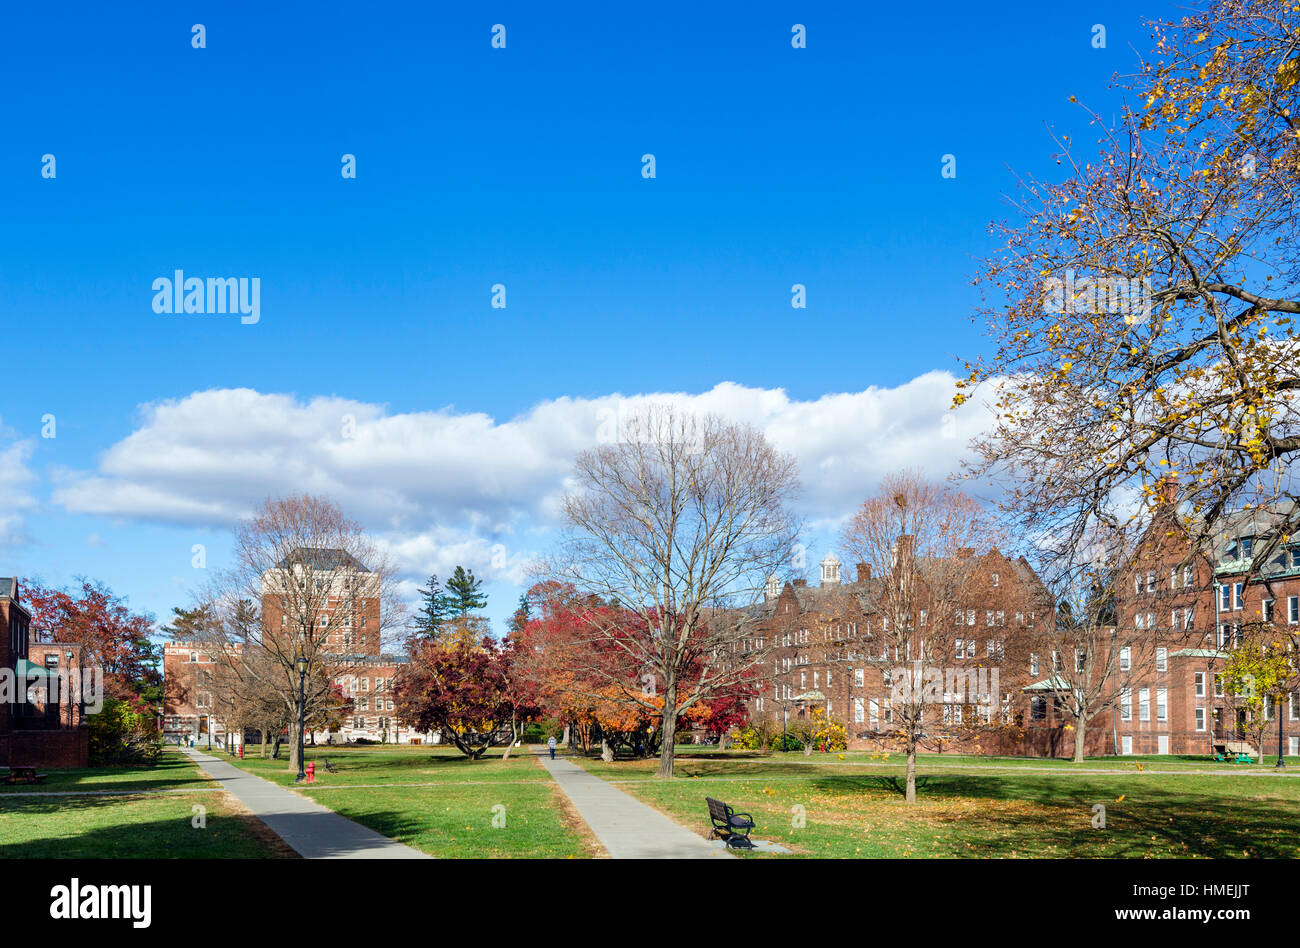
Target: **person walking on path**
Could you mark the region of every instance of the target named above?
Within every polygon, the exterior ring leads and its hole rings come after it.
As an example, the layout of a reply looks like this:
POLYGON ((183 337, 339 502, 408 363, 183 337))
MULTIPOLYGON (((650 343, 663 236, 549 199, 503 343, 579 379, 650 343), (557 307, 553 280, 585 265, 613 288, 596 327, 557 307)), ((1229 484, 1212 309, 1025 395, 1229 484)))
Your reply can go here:
POLYGON ((557 744, 555 736, 551 736, 548 740, 547 744, 549 752, 550 759, 554 760, 555 758, 557 744))

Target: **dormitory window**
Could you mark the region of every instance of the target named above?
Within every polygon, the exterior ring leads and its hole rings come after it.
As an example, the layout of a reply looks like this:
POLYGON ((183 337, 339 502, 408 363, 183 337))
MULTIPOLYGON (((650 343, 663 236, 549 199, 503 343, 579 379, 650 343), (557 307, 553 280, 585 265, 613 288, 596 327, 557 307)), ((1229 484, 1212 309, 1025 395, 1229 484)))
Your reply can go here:
POLYGON ((1120 651, 1120 669, 1125 672, 1131 668, 1131 647, 1123 647, 1120 651))
POLYGON ((1201 698, 1205 696, 1205 672, 1197 672, 1194 674, 1195 688, 1195 697, 1201 698))
POLYGON ((1288 600, 1288 623, 1293 624, 1300 623, 1300 596, 1290 596, 1288 600))
POLYGON ((1206 713, 1204 708, 1195 708, 1195 729, 1202 732, 1206 730, 1206 713))
POLYGON ((996 573, 992 573, 991 580, 992 578, 992 587, 999 587, 999 574, 995 572, 996 573))
POLYGON ((1167 648, 1156 648, 1156 671, 1163 672, 1167 670, 1167 648))

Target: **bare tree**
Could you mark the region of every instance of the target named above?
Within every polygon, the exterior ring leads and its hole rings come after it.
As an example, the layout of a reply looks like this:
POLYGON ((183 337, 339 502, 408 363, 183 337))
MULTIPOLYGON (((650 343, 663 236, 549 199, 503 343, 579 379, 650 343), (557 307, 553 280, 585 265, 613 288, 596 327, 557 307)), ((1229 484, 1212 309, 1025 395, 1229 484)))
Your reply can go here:
POLYGON ((234 567, 221 575, 210 599, 218 620, 213 631, 213 656, 249 701, 260 701, 270 694, 290 715, 290 769, 298 769, 298 722, 331 698, 331 679, 374 660, 381 652, 385 636, 400 627, 404 614, 391 561, 356 522, 329 500, 308 495, 269 500, 236 530, 234 567), (300 699, 300 661, 304 665, 306 700, 300 699))
MULTIPOLYGON (((888 675, 893 725, 907 757, 905 796, 909 804, 916 801, 916 749, 929 730, 942 727, 941 708, 950 702, 948 677, 967 679, 966 640, 974 633, 968 603, 976 583, 966 551, 996 547, 1003 537, 996 520, 979 502, 947 486, 927 483, 919 472, 911 471, 885 476, 876 495, 866 501, 843 531, 842 546, 872 568, 876 614, 868 648, 879 660, 896 665, 888 675)), ((978 692, 980 669, 973 669, 978 692)), ((990 714, 1002 714, 1000 708, 990 708, 990 714)))
MULTIPOLYGON (((758 430, 710 415, 698 416, 659 404, 628 418, 621 441, 580 454, 573 473, 574 489, 562 505, 568 526, 557 556, 542 569, 549 578, 623 607, 638 617, 637 627, 594 620, 588 622, 589 636, 625 654, 617 685, 631 668, 647 686, 637 700, 652 714, 662 713, 662 742, 658 777, 673 776, 675 718, 699 702, 739 684, 768 662, 765 651, 738 652, 733 646, 742 633, 729 606, 755 601, 766 579, 789 559, 799 528, 787 505, 799 488, 794 458, 775 450, 758 430)), ((586 675, 610 675, 607 650, 602 648, 586 675)))

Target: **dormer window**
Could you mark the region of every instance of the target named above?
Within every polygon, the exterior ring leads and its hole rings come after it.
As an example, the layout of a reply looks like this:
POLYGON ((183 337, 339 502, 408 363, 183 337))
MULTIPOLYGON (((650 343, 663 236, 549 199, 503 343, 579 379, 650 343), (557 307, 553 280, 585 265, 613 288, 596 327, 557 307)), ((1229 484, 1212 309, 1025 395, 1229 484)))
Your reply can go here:
POLYGON ((1241 537, 1238 543, 1238 552, 1239 558, 1246 558, 1252 556, 1253 544, 1253 538, 1249 537, 1241 537))

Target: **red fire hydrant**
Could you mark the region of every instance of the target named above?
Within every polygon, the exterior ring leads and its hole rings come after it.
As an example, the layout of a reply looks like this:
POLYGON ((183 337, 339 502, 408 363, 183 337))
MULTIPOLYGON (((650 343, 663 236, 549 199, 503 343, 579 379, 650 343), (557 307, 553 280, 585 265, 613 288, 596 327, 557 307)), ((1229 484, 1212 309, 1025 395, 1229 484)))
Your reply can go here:
POLYGON ((238 750, 240 759, 243 759, 244 755, 244 747, 241 741, 238 750))
POLYGON ((309 783, 314 783, 314 762, 308 762, 305 769, 307 781, 309 783))

